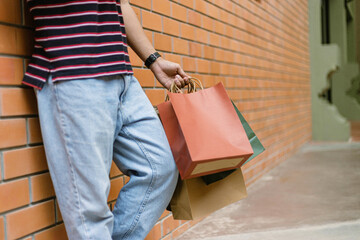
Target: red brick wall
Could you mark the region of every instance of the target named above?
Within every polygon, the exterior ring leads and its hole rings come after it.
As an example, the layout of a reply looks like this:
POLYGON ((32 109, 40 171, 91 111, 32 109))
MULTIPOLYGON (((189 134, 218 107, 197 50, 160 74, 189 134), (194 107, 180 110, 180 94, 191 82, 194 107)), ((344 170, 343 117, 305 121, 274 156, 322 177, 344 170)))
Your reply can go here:
MULTIPOLYGON (((266 172, 287 158, 303 144, 311 139, 311 122, 308 26, 307 0, 292 1, 288 0, 131 0, 132 3, 149 39, 166 58, 180 63, 189 74, 202 80, 205 86, 209 87, 220 81, 224 83, 230 95, 251 125, 267 149, 266 152, 243 167, 247 184, 251 184, 266 172)), ((32 36, 31 22, 21 0, 0 0, 0 240, 7 239, 66 239, 65 233, 47 168, 39 127, 35 99, 32 89, 21 85, 21 79, 24 72, 27 60, 31 54, 32 36)), ((132 62, 136 75, 154 106, 164 100, 165 92, 149 71, 143 68, 143 63, 130 51, 132 62)), ((169 212, 165 212, 147 239, 173 239, 196 222, 174 221, 169 212)), ((113 166, 110 174, 111 182, 111 190, 108 204, 112 207, 119 189, 126 183, 127 178, 113 166)))

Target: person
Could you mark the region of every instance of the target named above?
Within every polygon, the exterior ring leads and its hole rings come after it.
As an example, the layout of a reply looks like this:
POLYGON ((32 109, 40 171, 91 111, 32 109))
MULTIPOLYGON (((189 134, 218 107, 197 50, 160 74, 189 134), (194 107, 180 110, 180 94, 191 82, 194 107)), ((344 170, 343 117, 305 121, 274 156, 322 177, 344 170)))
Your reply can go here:
POLYGON ((127 50, 127 44, 131 47, 150 69, 161 84, 168 89, 173 82, 179 87, 185 86, 189 81, 189 77, 178 64, 165 60, 155 50, 147 38, 128 0, 83 0, 79 1, 67 0, 27 0, 29 10, 34 19, 35 29, 35 38, 34 51, 23 80, 24 84, 34 87, 36 93, 40 123, 47 161, 57 199, 69 239, 96 239, 100 240, 115 239, 144 239, 159 218, 170 201, 177 182, 178 174, 162 125, 138 81, 134 77, 127 50), (114 208, 111 212, 107 203, 110 186, 109 176, 112 160, 123 173, 131 178, 120 191, 114 208))

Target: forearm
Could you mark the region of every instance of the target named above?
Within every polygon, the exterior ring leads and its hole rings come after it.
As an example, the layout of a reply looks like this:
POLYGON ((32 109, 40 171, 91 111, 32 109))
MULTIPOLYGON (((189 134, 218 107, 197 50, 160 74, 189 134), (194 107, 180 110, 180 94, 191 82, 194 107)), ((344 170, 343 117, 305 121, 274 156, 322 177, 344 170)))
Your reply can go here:
POLYGON ((139 23, 138 19, 131 6, 128 0, 121 0, 121 8, 125 25, 125 29, 126 31, 128 44, 144 62, 150 54, 155 53, 155 49, 147 38, 140 23, 139 23))
MULTIPOLYGON (((130 5, 128 0, 121 0, 121 8, 125 26, 127 36, 128 44, 144 62, 149 56, 155 52, 155 50, 151 43, 147 38, 137 17, 130 5)), ((178 87, 185 87, 183 86, 189 82, 189 78, 183 70, 180 65, 166 60, 160 57, 150 65, 151 72, 152 71, 159 82, 168 90, 174 81, 178 87)))

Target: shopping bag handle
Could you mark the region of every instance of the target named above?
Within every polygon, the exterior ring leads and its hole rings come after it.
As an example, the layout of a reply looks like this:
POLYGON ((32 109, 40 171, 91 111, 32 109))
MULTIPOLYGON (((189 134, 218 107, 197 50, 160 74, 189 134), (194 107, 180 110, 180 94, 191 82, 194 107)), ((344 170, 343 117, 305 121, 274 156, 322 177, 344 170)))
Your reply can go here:
MULTIPOLYGON (((200 80, 194 77, 190 77, 189 82, 189 83, 187 86, 188 90, 187 93, 193 93, 197 91, 196 87, 198 87, 202 90, 204 89, 202 84, 200 80)), ((181 88, 180 88, 173 82, 170 87, 169 90, 169 92, 174 93, 184 93, 181 88)), ((169 99, 169 97, 167 93, 165 100, 166 101, 170 100, 169 99)))
POLYGON ((188 93, 193 93, 197 91, 196 88, 197 85, 202 91, 204 89, 202 84, 200 80, 194 77, 190 77, 188 87, 188 93))
MULTIPOLYGON (((202 84, 200 80, 194 77, 190 77, 188 87, 188 89, 187 93, 193 93, 197 91, 196 86, 197 86, 202 90, 204 89, 202 84)), ((173 82, 171 85, 169 90, 167 91, 174 93, 183 93, 182 89, 176 86, 177 85, 173 82)), ((158 116, 159 114, 159 112, 157 106, 154 106, 154 109, 157 114, 158 116)), ((166 93, 165 102, 169 100, 169 95, 167 94, 166 93)))

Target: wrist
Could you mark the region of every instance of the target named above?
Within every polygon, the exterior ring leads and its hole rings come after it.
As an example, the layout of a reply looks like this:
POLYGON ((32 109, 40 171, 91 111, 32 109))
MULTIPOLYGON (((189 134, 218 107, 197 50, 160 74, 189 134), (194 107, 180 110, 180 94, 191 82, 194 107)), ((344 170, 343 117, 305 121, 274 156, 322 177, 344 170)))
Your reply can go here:
POLYGON ((156 62, 154 62, 150 65, 149 69, 154 73, 158 70, 160 69, 160 65, 162 61, 163 61, 165 60, 161 57, 158 58, 154 61, 156 62))

